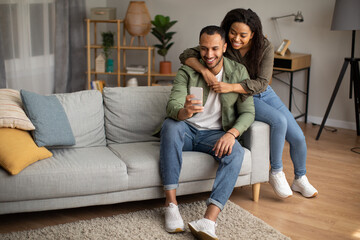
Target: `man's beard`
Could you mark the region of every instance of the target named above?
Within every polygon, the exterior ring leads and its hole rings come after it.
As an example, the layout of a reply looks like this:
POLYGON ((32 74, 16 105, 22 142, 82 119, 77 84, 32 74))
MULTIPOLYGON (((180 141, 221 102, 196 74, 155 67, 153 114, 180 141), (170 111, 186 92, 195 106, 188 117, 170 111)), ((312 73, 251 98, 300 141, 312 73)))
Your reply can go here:
POLYGON ((223 55, 222 55, 218 62, 214 65, 215 66, 210 67, 207 65, 208 70, 209 69, 213 69, 218 66, 222 59, 223 59, 223 55))

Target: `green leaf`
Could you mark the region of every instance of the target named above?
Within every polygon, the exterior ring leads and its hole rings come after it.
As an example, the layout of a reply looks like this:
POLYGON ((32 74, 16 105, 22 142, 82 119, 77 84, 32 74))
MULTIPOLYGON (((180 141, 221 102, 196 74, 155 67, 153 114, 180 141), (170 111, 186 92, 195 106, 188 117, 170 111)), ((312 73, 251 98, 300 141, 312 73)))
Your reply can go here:
POLYGON ((173 38, 171 37, 177 32, 169 32, 165 34, 165 38, 169 39, 173 38))
POLYGON ((171 22, 167 25, 168 27, 168 29, 172 27, 176 22, 177 24, 177 21, 173 21, 171 22))
POLYGON ((163 40, 163 35, 160 33, 155 29, 153 29, 152 33, 162 44, 163 40))
POLYGON ((158 54, 162 56, 166 56, 166 55, 168 51, 168 49, 159 49, 158 52, 158 54))
POLYGON ((169 48, 175 43, 173 42, 172 42, 168 45, 167 45, 166 49, 169 50, 169 48))
POLYGON ((159 44, 155 44, 154 46, 160 49, 163 48, 163 45, 159 44))

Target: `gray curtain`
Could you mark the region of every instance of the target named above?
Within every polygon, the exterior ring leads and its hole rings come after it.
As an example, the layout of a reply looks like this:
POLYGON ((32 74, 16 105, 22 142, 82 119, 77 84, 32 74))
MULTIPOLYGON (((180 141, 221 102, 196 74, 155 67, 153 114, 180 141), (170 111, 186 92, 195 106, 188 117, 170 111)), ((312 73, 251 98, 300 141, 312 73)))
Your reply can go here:
POLYGON ((57 93, 72 92, 82 90, 86 88, 86 54, 85 47, 86 43, 85 22, 84 20, 86 16, 85 0, 56 0, 55 11, 56 11, 55 40, 55 86, 54 92, 57 93))
POLYGON ((6 88, 6 79, 5 66, 4 62, 3 47, 3 42, 2 38, 1 29, 0 30, 0 88, 6 88))

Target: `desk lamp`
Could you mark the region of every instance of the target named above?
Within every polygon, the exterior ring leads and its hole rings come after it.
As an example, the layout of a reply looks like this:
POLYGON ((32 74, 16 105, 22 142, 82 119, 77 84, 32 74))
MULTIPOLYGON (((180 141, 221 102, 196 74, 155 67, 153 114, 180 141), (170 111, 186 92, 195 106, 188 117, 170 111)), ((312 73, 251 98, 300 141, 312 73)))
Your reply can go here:
POLYGON ((352 87, 354 87, 355 114, 356 118, 356 123, 357 135, 360 136, 360 121, 359 117, 360 99, 360 81, 359 64, 360 58, 354 58, 355 42, 355 38, 356 30, 360 30, 360 15, 359 11, 360 7, 360 0, 336 0, 332 21, 331 30, 352 30, 352 37, 351 58, 345 58, 341 71, 336 84, 328 106, 319 130, 317 135, 316 140, 318 140, 320 136, 336 96, 349 63, 350 63, 351 67, 350 80, 350 91, 349 98, 352 99, 352 87))

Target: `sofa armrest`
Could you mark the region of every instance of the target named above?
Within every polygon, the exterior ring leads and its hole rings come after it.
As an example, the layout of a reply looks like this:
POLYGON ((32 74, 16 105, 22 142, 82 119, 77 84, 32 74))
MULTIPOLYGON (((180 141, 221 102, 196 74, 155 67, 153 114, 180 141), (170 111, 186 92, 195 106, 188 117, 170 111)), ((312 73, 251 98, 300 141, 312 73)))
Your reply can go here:
POLYGON ((242 138, 243 146, 249 149, 251 152, 252 167, 251 174, 251 184, 259 183, 268 181, 269 179, 270 141, 270 126, 267 124, 259 121, 255 121, 243 135, 242 138))

